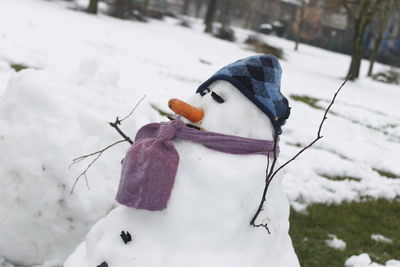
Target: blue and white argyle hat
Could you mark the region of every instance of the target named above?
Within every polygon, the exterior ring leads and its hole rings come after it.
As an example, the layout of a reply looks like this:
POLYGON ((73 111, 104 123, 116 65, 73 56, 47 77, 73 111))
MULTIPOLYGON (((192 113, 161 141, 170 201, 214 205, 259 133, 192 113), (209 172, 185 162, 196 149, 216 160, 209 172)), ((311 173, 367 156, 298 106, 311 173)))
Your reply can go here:
POLYGON ((290 114, 290 108, 287 99, 281 94, 280 89, 281 74, 282 72, 280 64, 277 58, 272 55, 257 55, 246 58, 240 60, 224 67, 218 71, 198 88, 197 93, 205 90, 209 85, 218 80, 224 80, 229 82, 233 85, 243 94, 266 114, 270 119, 277 133, 281 135, 281 127, 286 121, 290 114))

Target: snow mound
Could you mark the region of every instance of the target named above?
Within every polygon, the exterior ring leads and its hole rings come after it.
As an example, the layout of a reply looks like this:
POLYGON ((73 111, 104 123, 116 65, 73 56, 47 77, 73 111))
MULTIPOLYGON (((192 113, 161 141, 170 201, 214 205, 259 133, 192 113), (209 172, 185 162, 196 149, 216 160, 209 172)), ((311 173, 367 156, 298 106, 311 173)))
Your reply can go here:
POLYGON ((393 240, 386 237, 380 234, 372 234, 371 237, 372 240, 379 242, 388 243, 392 243, 393 241, 393 240))
POLYGON ((336 237, 338 236, 331 234, 328 235, 330 239, 329 239, 325 241, 326 245, 332 248, 340 250, 344 250, 346 247, 346 243, 342 240, 336 237))
POLYGON ((400 265, 400 261, 396 260, 390 260, 385 263, 385 265, 383 265, 373 262, 367 253, 363 253, 363 254, 350 256, 350 258, 346 260, 345 265, 347 267, 399 267, 400 265))
POLYGON ((112 209, 114 202, 113 198, 120 168, 120 161, 123 157, 124 144, 106 154, 100 159, 108 161, 107 168, 95 165, 88 173, 90 190, 87 190, 83 178, 78 183, 74 194, 70 195, 71 185, 88 162, 69 168, 73 158, 82 155, 83 151, 91 152, 114 141, 114 133, 106 128, 105 119, 108 108, 102 106, 104 96, 97 90, 91 90, 100 84, 105 88, 103 75, 89 74, 87 68, 97 73, 95 65, 84 63, 77 71, 67 74, 42 70, 25 70, 13 75, 0 101, 0 152, 0 178, 0 217, 2 218, 0 230, 0 252, 3 257, 14 264, 29 265, 42 263, 46 260, 63 260, 81 240, 88 230, 98 219, 104 216, 112 209), (91 87, 78 77, 86 67, 85 78, 90 79, 91 87))

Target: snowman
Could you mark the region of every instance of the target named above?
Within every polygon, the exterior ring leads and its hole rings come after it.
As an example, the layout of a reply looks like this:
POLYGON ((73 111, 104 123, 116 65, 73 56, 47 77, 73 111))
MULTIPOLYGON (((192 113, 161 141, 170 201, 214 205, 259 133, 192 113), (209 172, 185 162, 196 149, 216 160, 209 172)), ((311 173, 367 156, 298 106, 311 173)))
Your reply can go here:
POLYGON ((266 203, 256 223, 268 224, 268 228, 250 226, 250 222, 259 204, 265 184, 265 173, 268 157, 272 157, 274 152, 274 138, 278 137, 290 111, 287 100, 280 92, 281 67, 277 59, 270 55, 257 55, 237 61, 221 69, 199 87, 195 95, 185 102, 175 99, 169 100, 169 106, 177 114, 171 122, 153 123, 146 125, 138 131, 135 141, 124 159, 120 183, 116 199, 121 204, 95 225, 65 263, 65 267, 218 267, 283 267, 300 266, 289 235, 289 203, 282 190, 280 175, 276 177, 269 186, 266 203))

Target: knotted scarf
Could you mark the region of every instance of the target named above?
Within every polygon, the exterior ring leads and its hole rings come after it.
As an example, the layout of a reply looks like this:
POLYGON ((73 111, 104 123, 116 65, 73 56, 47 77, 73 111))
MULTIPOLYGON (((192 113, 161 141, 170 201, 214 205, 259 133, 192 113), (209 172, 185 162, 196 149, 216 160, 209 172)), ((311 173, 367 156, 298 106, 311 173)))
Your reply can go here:
POLYGON ((153 211, 166 209, 174 183, 179 161, 179 156, 172 141, 175 137, 199 143, 211 149, 221 152, 240 155, 253 154, 258 154, 272 156, 274 148, 274 142, 265 140, 247 138, 205 131, 201 131, 187 126, 180 120, 174 120, 170 122, 152 123, 144 126, 138 131, 133 144, 128 151, 123 162, 120 183, 116 198, 119 203, 133 208, 142 209, 153 211))

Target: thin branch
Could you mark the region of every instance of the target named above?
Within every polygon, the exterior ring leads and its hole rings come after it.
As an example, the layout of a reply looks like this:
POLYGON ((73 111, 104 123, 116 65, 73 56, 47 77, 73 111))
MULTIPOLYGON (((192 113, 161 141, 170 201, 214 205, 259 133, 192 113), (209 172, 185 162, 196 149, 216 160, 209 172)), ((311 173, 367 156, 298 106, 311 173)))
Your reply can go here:
POLYGON ((254 227, 264 227, 270 233, 266 223, 262 224, 256 224, 255 222, 259 215, 262 211, 266 200, 266 195, 270 184, 275 175, 286 166, 293 161, 306 150, 313 146, 316 142, 322 138, 321 132, 324 124, 327 118, 327 115, 334 103, 338 94, 347 82, 349 78, 347 78, 341 85, 334 95, 330 103, 324 112, 323 117, 319 126, 316 138, 312 141, 305 147, 302 149, 290 159, 274 171, 275 164, 277 160, 276 152, 277 148, 277 142, 278 138, 275 134, 274 143, 274 156, 271 168, 269 168, 269 160, 268 160, 266 172, 267 174, 265 185, 261 201, 257 210, 255 214, 249 224, 254 227))
POLYGON ((136 104, 130 112, 129 114, 124 117, 120 120, 119 119, 119 123, 120 123, 130 117, 141 103, 144 99, 145 99, 146 95, 143 95, 143 96, 136 104))
POLYGON ((265 185, 260 203, 258 208, 250 223, 251 226, 256 227, 264 227, 270 235, 270 232, 268 228, 267 223, 262 224, 256 224, 255 222, 260 213, 263 211, 263 207, 266 200, 266 196, 271 180, 270 178, 274 169, 275 165, 277 161, 277 150, 278 136, 277 131, 274 136, 273 158, 272 164, 270 168, 270 157, 268 154, 267 159, 267 163, 266 174, 265 185))
POLYGON ((308 145, 302 149, 294 156, 289 160, 279 167, 272 175, 270 179, 271 179, 282 169, 297 158, 302 153, 313 145, 319 140, 324 137, 321 134, 322 128, 327 118, 327 114, 334 103, 338 94, 347 82, 349 78, 347 78, 341 85, 334 95, 324 114, 318 129, 317 137, 308 145))
POLYGON ((116 117, 116 121, 107 123, 116 130, 124 139, 107 146, 104 148, 98 151, 85 155, 75 158, 69 167, 69 168, 73 165, 90 157, 95 156, 94 158, 89 164, 86 168, 75 180, 72 187, 70 194, 72 194, 77 183, 82 176, 85 178, 86 184, 89 190, 89 186, 87 176, 87 172, 94 163, 99 159, 103 152, 120 143, 127 142, 128 142, 133 145, 133 141, 118 127, 122 124, 120 123, 125 120, 131 116, 143 100, 145 99, 146 95, 144 95, 136 104, 132 109, 126 116, 121 119, 118 118, 120 117, 116 117))
POLYGON ((120 140, 98 151, 85 155, 75 158, 69 167, 70 167, 75 164, 89 157, 100 153, 100 154, 104 152, 106 150, 112 147, 117 144, 124 142, 126 142, 126 140, 120 140))
POLYGON ((89 186, 87 176, 87 172, 92 165, 97 161, 102 154, 103 152, 116 145, 123 142, 126 142, 126 140, 120 140, 98 151, 82 156, 75 158, 70 166, 70 167, 74 164, 83 160, 89 157, 96 155, 96 156, 89 164, 86 168, 75 180, 72 187, 70 194, 72 194, 77 183, 82 176, 85 177, 87 187, 89 190, 89 186))
POLYGON ((130 137, 129 137, 120 129, 118 125, 120 125, 120 121, 121 122, 118 118, 119 117, 117 117, 115 122, 111 122, 107 123, 112 127, 115 128, 118 133, 124 138, 124 141, 126 141, 130 143, 131 144, 133 144, 133 142, 130 137))
POLYGON ((128 114, 121 119, 120 120, 117 116, 114 122, 109 122, 108 124, 116 130, 125 140, 131 144, 133 144, 133 142, 119 127, 120 124, 121 126, 121 122, 125 120, 131 116, 143 100, 145 99, 146 95, 144 95, 136 104, 128 114))

